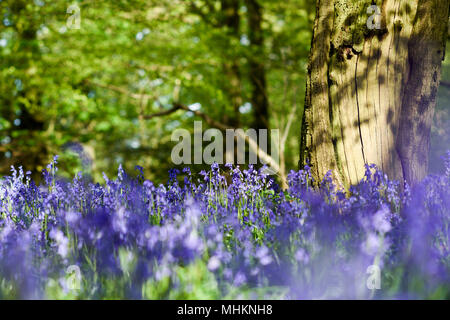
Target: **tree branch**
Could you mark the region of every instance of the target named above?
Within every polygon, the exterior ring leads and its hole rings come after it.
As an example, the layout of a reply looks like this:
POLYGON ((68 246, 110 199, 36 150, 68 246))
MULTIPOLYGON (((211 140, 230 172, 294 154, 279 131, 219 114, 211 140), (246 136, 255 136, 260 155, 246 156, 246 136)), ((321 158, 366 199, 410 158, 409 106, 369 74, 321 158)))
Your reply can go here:
POLYGON ((284 146, 287 140, 290 129, 290 128, 295 117, 295 114, 297 110, 298 106, 296 99, 293 104, 293 106, 289 115, 287 123, 284 129, 283 135, 281 141, 281 145, 283 145, 284 146))
POLYGON ((120 93, 128 96, 136 100, 149 99, 153 99, 157 98, 154 95, 142 94, 133 93, 127 89, 117 86, 108 84, 104 84, 100 83, 87 79, 83 81, 88 84, 120 93))
POLYGON ((186 106, 180 103, 175 103, 174 106, 178 107, 178 108, 186 111, 191 112, 195 115, 201 118, 209 125, 218 129, 223 130, 231 129, 233 128, 215 120, 206 114, 199 111, 195 111, 191 110, 186 106))
POLYGON ((179 110, 180 110, 179 106, 175 106, 168 110, 167 110, 152 114, 148 115, 146 115, 142 116, 143 119, 148 120, 149 120, 156 117, 166 116, 171 114, 179 110))
MULTIPOLYGON (((195 115, 201 118, 210 126, 224 131, 228 129, 233 129, 233 128, 215 120, 206 114, 199 111, 190 110, 189 107, 179 102, 175 102, 171 109, 148 115, 143 115, 142 118, 148 120, 156 117, 167 116, 181 109, 188 112, 191 112, 195 115)), ((268 154, 258 146, 257 142, 252 139, 240 130, 235 131, 239 137, 248 143, 250 149, 257 154, 258 157, 266 163, 274 170, 281 173, 279 176, 285 184, 286 179, 285 175, 281 172, 279 164, 268 154)), ((108 85, 99 83, 86 79, 85 82, 89 84, 114 91, 128 96, 136 100, 149 99, 158 100, 157 97, 145 94, 136 94, 124 88, 112 85, 108 85)))
MULTIPOLYGON (((283 181, 284 184, 286 179, 284 174, 280 172, 280 167, 278 163, 268 154, 258 146, 257 142, 252 139, 241 130, 236 130, 237 135, 246 142, 248 143, 250 149, 257 154, 257 156, 271 167, 275 171, 281 173, 280 177, 283 181)), ((224 131, 228 129, 233 129, 233 128, 215 120, 206 114, 199 111, 195 111, 191 110, 186 106, 180 103, 174 103, 174 107, 169 110, 152 115, 144 116, 145 119, 150 119, 156 116, 163 116, 174 112, 181 109, 186 111, 191 112, 195 115, 201 118, 209 125, 216 128, 224 131)))

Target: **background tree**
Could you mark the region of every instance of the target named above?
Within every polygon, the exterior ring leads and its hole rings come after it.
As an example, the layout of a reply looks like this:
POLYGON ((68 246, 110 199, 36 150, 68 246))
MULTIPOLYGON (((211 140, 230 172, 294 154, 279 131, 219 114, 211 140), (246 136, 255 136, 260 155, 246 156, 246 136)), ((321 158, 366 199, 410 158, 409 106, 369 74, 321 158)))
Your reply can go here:
POLYGON ((335 176, 345 185, 357 183, 364 175, 364 164, 375 163, 391 177, 413 183, 423 178, 427 172, 430 137, 430 131, 440 78, 441 63, 444 57, 450 2, 437 0, 411 1, 382 1, 318 0, 309 65, 301 143, 301 165, 310 160, 315 179, 319 179, 331 168, 335 176), (369 19, 372 13, 376 18, 379 9, 379 26, 369 19), (370 14, 366 13, 369 7, 373 8, 370 14))

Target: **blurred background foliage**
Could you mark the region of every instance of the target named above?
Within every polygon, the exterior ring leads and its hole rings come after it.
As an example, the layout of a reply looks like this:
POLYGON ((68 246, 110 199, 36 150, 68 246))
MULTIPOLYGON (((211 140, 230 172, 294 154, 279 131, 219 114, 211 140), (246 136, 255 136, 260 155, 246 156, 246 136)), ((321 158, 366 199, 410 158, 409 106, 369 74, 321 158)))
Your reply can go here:
MULTIPOLYGON (((254 126, 284 129, 290 112, 295 109, 295 120, 286 142, 285 160, 287 169, 297 169, 298 145, 308 56, 315 10, 315 1, 305 0, 272 1, 268 0, 95 0, 75 1, 25 0, 0 0, 0 175, 8 174, 11 165, 23 165, 25 169, 33 171, 34 178, 39 180, 40 172, 55 154, 60 154, 60 172, 68 177, 83 169, 99 182, 102 172, 112 175, 116 173, 118 164, 122 163, 127 171, 133 171, 135 165, 143 166, 146 177, 159 182, 166 182, 168 169, 173 167, 169 154, 176 143, 169 138, 175 128, 193 129, 193 120, 200 120, 191 112, 178 111, 163 117, 145 117, 171 109, 176 101, 204 113, 216 120, 234 127, 247 128, 254 126), (67 9, 80 8, 80 29, 73 28, 72 23, 76 13, 67 9)), ((431 162, 433 170, 441 166, 439 158, 449 146, 449 121, 450 85, 441 85, 433 137, 431 162)), ((443 72, 443 81, 450 81, 450 62, 447 54, 443 72)))

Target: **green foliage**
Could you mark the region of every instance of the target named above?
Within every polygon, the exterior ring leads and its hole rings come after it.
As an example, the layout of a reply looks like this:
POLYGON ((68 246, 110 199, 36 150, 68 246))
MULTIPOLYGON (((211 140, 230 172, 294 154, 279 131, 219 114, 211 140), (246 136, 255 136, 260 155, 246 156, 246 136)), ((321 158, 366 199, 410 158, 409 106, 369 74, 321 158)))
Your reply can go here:
MULTIPOLYGON (((1 174, 8 173, 10 165, 21 163, 28 170, 33 170, 35 179, 53 154, 61 154, 61 167, 71 168, 72 173, 86 168, 81 164, 74 166, 73 155, 65 146, 71 143, 79 143, 92 161, 91 172, 95 180, 99 180, 103 171, 110 174, 117 163, 138 163, 145 168, 147 176, 158 181, 172 165, 169 160, 172 146, 170 135, 174 128, 192 129, 194 117, 189 113, 178 112, 163 118, 144 120, 141 116, 169 109, 174 101, 179 99, 184 105, 201 104, 201 111, 222 122, 233 112, 230 80, 223 70, 229 61, 237 63, 241 77, 241 105, 250 101, 250 77, 247 60, 255 53, 248 42, 247 11, 242 0, 239 11, 240 29, 235 35, 222 22, 221 1, 174 1, 162 0, 92 1, 6 0, 0 2, 0 15, 5 18, 0 25, 0 91, 4 93, 0 98, 0 138, 1 174), (68 7, 75 4, 80 8, 80 29, 68 28, 68 22, 75 17, 73 11, 67 12, 68 7)), ((271 115, 271 127, 282 129, 293 103, 298 104, 297 116, 300 120, 306 61, 309 49, 314 8, 310 1, 288 0, 281 4, 270 1, 260 1, 263 8, 264 51, 260 58, 266 69, 271 115)), ((287 167, 296 167, 298 128, 292 128, 287 143, 287 167)), ((253 116, 244 110, 240 115, 243 128, 252 124, 253 116)))
POLYGON ((213 274, 208 269, 206 265, 203 261, 199 260, 197 262, 184 267, 177 267, 176 274, 176 283, 166 276, 159 281, 148 281, 143 288, 144 298, 149 299, 196 300, 205 300, 218 299, 221 297, 217 282, 213 274))

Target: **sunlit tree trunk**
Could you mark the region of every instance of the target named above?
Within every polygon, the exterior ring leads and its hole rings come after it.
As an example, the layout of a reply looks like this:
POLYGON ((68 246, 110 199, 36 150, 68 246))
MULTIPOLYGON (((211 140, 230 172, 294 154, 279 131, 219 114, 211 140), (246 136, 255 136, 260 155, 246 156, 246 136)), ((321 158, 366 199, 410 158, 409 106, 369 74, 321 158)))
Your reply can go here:
POLYGON ((441 63, 444 55, 449 11, 449 0, 386 0, 382 1, 358 0, 318 0, 309 65, 301 141, 300 166, 310 162, 315 180, 321 179, 330 168, 336 179, 346 186, 359 182, 364 176, 364 165, 375 163, 391 178, 413 183, 423 178, 427 171, 430 129, 440 77, 441 63))

